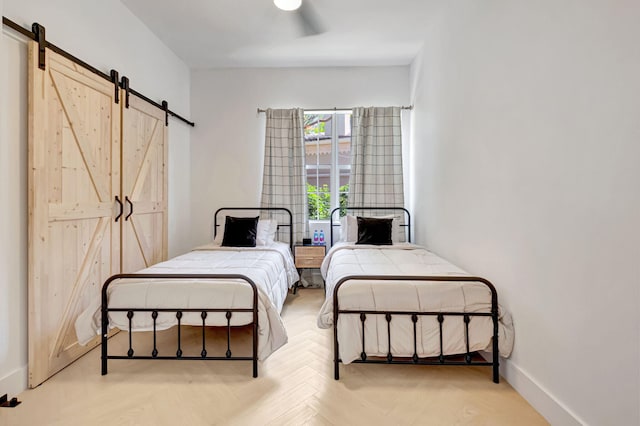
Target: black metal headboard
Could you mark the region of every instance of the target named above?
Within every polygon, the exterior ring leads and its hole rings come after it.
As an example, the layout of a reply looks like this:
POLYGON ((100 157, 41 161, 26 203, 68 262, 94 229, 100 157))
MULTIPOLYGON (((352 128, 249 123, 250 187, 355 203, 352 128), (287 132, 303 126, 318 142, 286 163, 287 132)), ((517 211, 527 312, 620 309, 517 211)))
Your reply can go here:
POLYGON ((287 217, 283 213, 279 215, 274 216, 284 216, 287 218, 282 224, 278 218, 277 235, 278 237, 280 234, 280 228, 284 227, 289 229, 289 244, 292 251, 293 251, 293 228, 292 224, 293 220, 291 211, 287 208, 271 207, 222 207, 217 210, 214 215, 214 239, 217 233, 219 224, 218 221, 218 214, 224 211, 237 211, 274 212, 286 212, 287 217))
POLYGON ((408 210, 403 207, 339 207, 331 210, 330 221, 331 225, 330 236, 330 242, 332 246, 334 243, 334 227, 338 227, 341 226, 339 222, 337 223, 334 222, 334 215, 337 211, 339 220, 341 210, 347 213, 351 211, 369 212, 382 211, 402 211, 406 218, 406 222, 399 225, 407 230, 406 234, 407 242, 411 243, 411 216, 408 210))

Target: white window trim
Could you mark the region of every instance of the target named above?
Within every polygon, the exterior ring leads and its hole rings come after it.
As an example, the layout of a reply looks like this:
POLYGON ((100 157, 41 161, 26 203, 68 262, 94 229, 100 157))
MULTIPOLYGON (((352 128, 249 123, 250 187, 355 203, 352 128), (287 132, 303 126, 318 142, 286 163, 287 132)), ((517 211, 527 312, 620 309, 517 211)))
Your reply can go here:
MULTIPOLYGON (((331 198, 330 211, 339 207, 340 197, 340 171, 345 170, 350 171, 352 165, 338 165, 340 133, 338 127, 338 120, 332 118, 331 147, 331 154, 332 156, 330 165, 305 165, 305 171, 311 168, 320 169, 325 169, 330 168, 330 200, 331 198)), ((352 110, 303 110, 304 115, 310 114, 325 115, 333 115, 334 118, 339 114, 346 115, 350 115, 352 110)), ((309 218, 309 221, 324 222, 329 222, 329 219, 321 219, 309 218)))

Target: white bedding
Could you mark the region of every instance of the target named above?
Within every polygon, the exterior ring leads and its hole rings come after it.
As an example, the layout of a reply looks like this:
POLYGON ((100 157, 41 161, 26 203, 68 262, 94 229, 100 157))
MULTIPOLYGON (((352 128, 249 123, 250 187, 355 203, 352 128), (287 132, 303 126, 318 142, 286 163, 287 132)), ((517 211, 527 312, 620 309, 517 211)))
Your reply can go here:
MULTIPOLYGON (((471 282, 367 281, 347 281, 339 289, 340 308, 358 310, 465 312, 491 312, 491 291, 483 283, 471 282)), ((333 327, 333 291, 340 278, 350 275, 371 275, 470 276, 466 272, 419 246, 405 243, 388 246, 355 245, 351 243, 338 243, 327 253, 321 268, 326 285, 326 298, 316 321, 320 329, 333 327)), ((362 338, 361 323, 358 315, 340 315, 338 322, 339 354, 342 361, 347 364, 359 358, 362 350, 362 338)), ((388 352, 387 323, 383 315, 369 315, 365 323, 365 348, 368 356, 386 356, 388 352)), ((408 315, 392 316, 391 327, 391 344, 394 357, 413 356, 413 323, 408 315)), ((420 357, 438 356, 440 352, 439 339, 439 326, 436 317, 421 317, 417 324, 417 352, 420 357)), ((445 355, 465 353, 466 347, 463 317, 446 316, 443 325, 443 347, 445 355)), ((491 350, 493 323, 491 317, 471 317, 469 328, 470 351, 491 350)), ((501 356, 509 357, 513 346, 513 327, 510 314, 500 308, 499 337, 499 351, 501 356)))
MULTIPOLYGON (((265 359, 273 352, 287 342, 287 335, 279 315, 289 289, 299 279, 288 244, 276 242, 266 246, 245 248, 210 245, 200 247, 188 253, 139 271, 140 273, 185 274, 242 274, 253 280, 258 289, 259 320, 258 359, 265 359)), ((108 287, 109 308, 251 308, 253 293, 250 285, 245 280, 215 280, 159 279, 149 280, 116 280, 108 287)), ((78 318, 75 324, 78 341, 84 345, 101 332, 100 321, 100 300, 96 300, 78 318)), ((135 313, 132 322, 132 330, 137 331, 148 331, 153 329, 153 322, 150 313, 135 313)), ((125 312, 109 312, 110 328, 128 329, 128 320, 125 312)), ((178 324, 174 313, 159 313, 156 326, 159 331, 178 324)), ((227 326, 225 313, 208 313, 205 324, 215 326, 227 326)), ((252 313, 233 312, 230 325, 244 325, 252 322, 252 313)), ((186 325, 202 325, 200 313, 184 313, 180 323, 186 325)))

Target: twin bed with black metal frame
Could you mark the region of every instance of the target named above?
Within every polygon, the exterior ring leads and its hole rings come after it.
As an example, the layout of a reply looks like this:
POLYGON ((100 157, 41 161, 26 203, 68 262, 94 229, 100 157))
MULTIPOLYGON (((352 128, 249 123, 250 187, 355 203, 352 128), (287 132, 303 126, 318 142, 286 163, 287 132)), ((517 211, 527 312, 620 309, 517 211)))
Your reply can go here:
POLYGON ((276 242, 264 247, 249 248, 221 247, 207 247, 153 266, 138 273, 114 275, 107 279, 102 287, 100 313, 100 326, 102 345, 101 365, 102 375, 107 374, 108 359, 241 360, 252 362, 254 378, 258 376, 258 361, 261 350, 263 359, 287 341, 286 335, 279 316, 287 291, 298 279, 291 254, 292 240, 292 216, 290 210, 283 208, 228 207, 217 210, 214 216, 214 236, 219 232, 218 214, 227 211, 246 211, 266 212, 269 217, 279 217, 272 221, 277 239, 280 235, 280 228, 287 228, 288 246, 276 242), (231 345, 231 329, 236 326, 250 326, 252 337, 251 356, 234 356, 231 345), (194 325, 202 328, 202 347, 199 356, 188 356, 183 353, 181 325, 194 325), (207 326, 226 327, 227 346, 225 356, 210 356, 204 332, 207 326), (128 350, 126 355, 109 355, 108 350, 109 329, 116 327, 128 332, 128 350), (157 344, 157 331, 170 328, 174 325, 178 325, 176 347, 170 355, 161 354, 157 344), (153 349, 150 354, 137 354, 132 345, 132 332, 136 330, 153 332, 153 349), (264 328, 268 331, 266 342, 259 342, 259 331, 264 328), (122 292, 117 303, 112 300, 114 287, 122 292), (215 262, 215 273, 208 273, 209 261, 215 262), (187 265, 186 273, 166 273, 166 271, 180 271, 183 265, 187 265), (233 273, 243 264, 248 264, 243 273, 233 273), (284 266, 273 267, 268 263, 281 261, 284 266), (274 281, 268 289, 264 287, 263 278, 267 281, 274 281), (198 305, 203 300, 215 301, 211 305, 198 305), (220 306, 218 299, 228 300, 228 305, 220 306), (168 290, 167 295, 158 296, 163 287, 168 290), (127 306, 127 299, 140 301, 127 306), (158 269, 163 272, 159 273, 148 272, 158 269), (261 322, 261 315, 267 321, 261 322))
MULTIPOLYGON (((324 260, 322 272, 328 286, 326 299, 318 317, 318 327, 334 329, 334 379, 339 380, 339 364, 347 356, 346 362, 388 364, 492 366, 492 380, 499 384, 499 329, 509 336, 505 351, 509 353, 512 340, 512 330, 500 323, 497 291, 490 281, 480 277, 471 276, 421 247, 409 244, 379 246, 342 243, 334 246, 334 228, 342 225, 333 219, 339 207, 331 212, 331 249, 324 260), (474 355, 479 349, 491 351, 491 362, 474 355), (453 320, 445 321, 449 318, 462 318, 460 322, 453 320), (457 300, 449 301, 450 296, 457 300)), ((405 229, 406 241, 410 243, 411 219, 408 209, 392 207, 347 207, 345 212, 389 213, 405 229)))

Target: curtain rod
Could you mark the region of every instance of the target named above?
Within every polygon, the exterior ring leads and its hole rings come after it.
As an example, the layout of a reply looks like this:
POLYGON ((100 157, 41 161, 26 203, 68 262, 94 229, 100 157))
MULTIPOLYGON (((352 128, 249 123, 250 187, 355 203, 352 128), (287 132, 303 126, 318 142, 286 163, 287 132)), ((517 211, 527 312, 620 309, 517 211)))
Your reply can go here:
MULTIPOLYGON (((3 16, 2 19, 3 24, 28 38, 43 44, 40 46, 41 54, 46 47, 108 81, 112 82, 122 88, 131 93, 158 108, 166 111, 167 115, 173 116, 191 126, 194 127, 195 123, 184 118, 172 111, 168 109, 166 101, 164 101, 160 104, 152 100, 140 93, 128 87, 128 81, 126 85, 121 82, 117 82, 113 80, 115 75, 117 80, 118 72, 112 69, 110 75, 104 73, 78 58, 53 44, 45 40, 45 34, 44 27, 36 23, 33 24, 31 31, 25 28, 13 21, 3 16)), ((43 63, 40 68, 44 68, 43 63)), ((122 78, 125 79, 124 75, 122 78)))
MULTIPOLYGON (((304 108, 304 110, 315 111, 346 111, 350 111, 354 108, 341 108, 334 107, 330 108, 304 108)), ((400 109, 405 110, 411 110, 413 109, 413 105, 409 105, 411 106, 401 106, 400 109)), ((262 113, 266 112, 266 109, 258 108, 257 109, 257 113, 262 113)))

